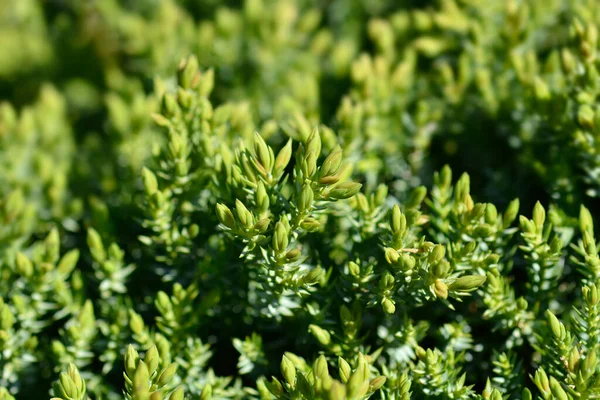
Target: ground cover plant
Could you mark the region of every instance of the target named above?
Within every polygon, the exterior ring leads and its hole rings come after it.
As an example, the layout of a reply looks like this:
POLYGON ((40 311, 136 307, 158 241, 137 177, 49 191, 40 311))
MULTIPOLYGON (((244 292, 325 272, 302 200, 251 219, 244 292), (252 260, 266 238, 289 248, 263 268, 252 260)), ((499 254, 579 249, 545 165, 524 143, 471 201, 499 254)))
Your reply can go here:
POLYGON ((600 210, 600 132, 598 36, 600 5, 596 0, 95 0, 7 0, 0 10, 0 400, 19 399, 202 399, 402 399, 594 399, 600 397, 600 259, 597 239, 600 210))

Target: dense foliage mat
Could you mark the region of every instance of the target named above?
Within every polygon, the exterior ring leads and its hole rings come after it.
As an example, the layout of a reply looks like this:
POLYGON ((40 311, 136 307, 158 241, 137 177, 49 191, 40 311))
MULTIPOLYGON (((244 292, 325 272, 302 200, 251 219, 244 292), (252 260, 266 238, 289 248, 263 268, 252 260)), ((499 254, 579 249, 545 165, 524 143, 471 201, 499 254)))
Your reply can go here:
POLYGON ((0 267, 0 400, 17 399, 350 399, 594 399, 600 397, 600 243, 595 238, 600 210, 599 2, 595 0, 5 0, 0 7, 0 267))

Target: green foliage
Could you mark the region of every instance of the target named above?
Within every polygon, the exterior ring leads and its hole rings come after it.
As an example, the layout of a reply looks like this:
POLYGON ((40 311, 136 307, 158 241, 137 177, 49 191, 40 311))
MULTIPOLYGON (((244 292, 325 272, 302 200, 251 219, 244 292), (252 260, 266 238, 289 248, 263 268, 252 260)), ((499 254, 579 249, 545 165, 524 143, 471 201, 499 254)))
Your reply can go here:
POLYGON ((600 397, 600 245, 594 228, 600 179, 598 39, 600 3, 593 0, 435 0, 423 2, 381 0, 283 1, 146 0, 62 1, 19 0, 0 6, 0 255, 0 400, 17 398, 166 400, 279 399, 592 399, 600 397))

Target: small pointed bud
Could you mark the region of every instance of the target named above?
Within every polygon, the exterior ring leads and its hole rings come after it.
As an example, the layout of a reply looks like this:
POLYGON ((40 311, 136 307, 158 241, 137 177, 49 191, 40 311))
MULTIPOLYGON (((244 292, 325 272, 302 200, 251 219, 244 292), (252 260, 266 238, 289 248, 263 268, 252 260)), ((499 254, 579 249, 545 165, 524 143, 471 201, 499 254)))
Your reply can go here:
POLYGON ((321 356, 319 356, 315 362, 313 369, 315 376, 324 379, 329 376, 328 366, 325 358, 322 354, 321 356))
POLYGON ((318 128, 315 128, 307 139, 305 154, 313 153, 317 159, 321 155, 321 139, 320 134, 318 128))
POLYGON ((495 224, 498 216, 498 212, 496 207, 493 204, 489 203, 486 205, 485 222, 489 224, 495 224))
POLYGON ((446 188, 450 186, 452 182, 452 173, 451 169, 449 165, 445 165, 440 172, 439 175, 438 183, 440 187, 446 188))
POLYGON ((357 365, 355 371, 357 374, 361 374, 362 376, 362 380, 366 381, 369 379, 370 373, 370 367, 366 358, 371 356, 366 356, 363 354, 359 352, 358 357, 357 365))
POLYGON ((553 253, 558 253, 562 250, 563 246, 562 240, 557 236, 555 236, 550 242, 549 247, 550 245, 550 251, 553 253))
POLYGON ((312 206, 314 199, 314 193, 312 189, 309 184, 305 184, 302 188, 298 197, 298 210, 300 214, 304 214, 309 211, 312 206))
POLYGON ((519 199, 514 199, 509 205, 505 211, 503 217, 503 226, 506 228, 512 224, 512 223, 515 219, 518 213, 520 206, 520 204, 519 199))
POLYGON ((258 212, 262 214, 268 212, 270 205, 270 200, 266 190, 266 188, 263 182, 259 180, 257 187, 255 199, 258 210, 258 212))
POLYGON ((537 76, 535 77, 534 78, 534 92, 535 96, 538 100, 543 101, 547 100, 551 98, 551 93, 547 83, 538 76, 537 76))
POLYGON ((189 238, 195 238, 199 234, 200 230, 198 225, 196 224, 191 224, 188 231, 189 238))
POLYGON ((591 307, 595 307, 598 303, 600 297, 598 288, 594 285, 593 284, 589 286, 585 286, 582 290, 583 297, 587 304, 591 307))
POLYGON ((156 346, 152 345, 147 351, 146 353, 144 362, 145 362, 148 368, 148 373, 153 374, 156 370, 160 362, 158 350, 156 346))
POLYGON ((157 295, 157 297, 155 301, 155 304, 160 313, 164 315, 169 313, 172 312, 173 308, 171 301, 169 297, 165 292, 161 291, 159 291, 157 295))
POLYGON ((133 390, 134 394, 141 397, 149 393, 150 377, 147 365, 144 362, 140 361, 137 366, 132 380, 133 384, 133 390))
POLYGON ((447 299, 448 295, 448 288, 446 284, 440 280, 439 279, 435 281, 434 288, 434 292, 437 297, 443 299, 447 299))
POLYGON ((275 160, 274 167, 274 175, 277 179, 281 175, 289 163, 292 153, 292 141, 293 140, 289 139, 285 146, 281 149, 277 156, 275 160))
POLYGON ((324 274, 324 270, 319 267, 315 267, 317 268, 314 268, 305 275, 303 276, 301 280, 303 284, 310 285, 316 284, 316 283, 320 282, 324 274))
POLYGON ((352 197, 361 190, 362 184, 355 182, 345 182, 336 186, 329 194, 329 198, 339 200, 347 199, 352 197))
POLYGON ((386 260, 389 264, 393 264, 397 263, 400 257, 400 256, 396 250, 389 247, 386 247, 384 251, 386 260))
POLYGON ((44 241, 45 248, 46 252, 46 258, 45 260, 49 263, 54 263, 58 260, 60 252, 60 239, 58 231, 56 228, 53 228, 47 236, 44 241))
POLYGON ((271 222, 269 218, 262 218, 254 225, 254 229, 259 232, 262 233, 264 233, 268 228, 271 222))
POLYGON ((200 396, 200 400, 210 400, 212 397, 213 392, 212 385, 207 383, 203 388, 200 396))
POLYGON ((177 364, 173 363, 169 365, 161 372, 159 377, 157 381, 157 386, 162 387, 168 384, 171 380, 175 374, 177 370, 177 364))
POLYGON ((402 271, 410 271, 415 267, 416 263, 416 262, 415 258, 410 255, 406 254, 404 254, 400 257, 400 261, 399 264, 402 271))
POLYGON ((300 369, 304 369, 305 368, 307 364, 305 360, 301 357, 296 355, 296 354, 289 352, 285 352, 284 355, 296 366, 300 369))
POLYGON ((581 232, 588 232, 592 234, 593 236, 593 219, 590 212, 585 206, 581 205, 580 210, 579 220, 579 224, 581 232))
POLYGON ((179 66, 178 75, 178 82, 179 86, 185 89, 191 89, 198 83, 199 67, 197 58, 194 56, 190 56, 189 58, 182 60, 179 66))
POLYGON ((425 186, 419 186, 411 192, 410 196, 408 200, 405 205, 408 209, 416 208, 420 207, 427 194, 427 190, 425 186))
POLYGON ((179 88, 178 90, 177 88, 177 101, 183 110, 188 110, 192 105, 193 100, 194 102, 194 95, 187 91, 183 89, 179 88))
POLYGON ((393 302, 393 301, 388 298, 385 298, 382 302, 382 307, 385 313, 390 314, 394 314, 395 312, 395 306, 393 302))
POLYGON ((567 75, 571 73, 575 70, 577 66, 577 62, 575 58, 569 49, 565 48, 561 50, 561 65, 564 72, 567 75))
POLYGON ((399 205, 395 205, 392 209, 392 214, 390 224, 392 233, 396 234, 400 234, 405 231, 407 222, 405 217, 398 206, 399 205))
POLYGON ((536 202, 533 212, 533 220, 538 230, 541 230, 544 224, 546 216, 546 213, 544 207, 538 202, 536 202))
POLYGON ((467 243, 464 249, 465 249, 465 253, 469 254, 474 252, 477 246, 477 244, 475 241, 471 241, 467 243))
POLYGON ((272 149, 267 145, 265 141, 258 132, 255 132, 254 137, 254 151, 259 163, 263 166, 267 173, 270 173, 272 170, 274 162, 274 157, 272 149))
POLYGON ((342 150, 338 145, 326 158, 323 163, 320 169, 320 175, 321 179, 326 177, 335 176, 339 171, 341 166, 342 158, 342 150))
POLYGON ((409 393, 412 383, 407 374, 405 373, 400 377, 400 381, 398 386, 402 395, 401 399, 407 399, 409 395, 409 393))
POLYGON ((360 276, 360 267, 354 262, 350 261, 348 264, 349 271, 352 276, 356 277, 360 276))
POLYGON ((198 78, 197 87, 197 91, 200 96, 208 97, 212 91, 214 87, 214 69, 210 68, 202 73, 198 78))
POLYGON ((292 362, 284 355, 281 362, 280 369, 281 367, 281 372, 285 380, 291 387, 295 387, 296 375, 296 369, 292 362))
POLYGON ((171 93, 167 93, 163 95, 162 102, 162 107, 163 113, 167 118, 175 115, 179 109, 179 107, 175 98, 171 93))
POLYGON ((357 369, 351 376, 347 384, 348 392, 348 397, 352 399, 360 399, 365 395, 369 388, 369 382, 364 379, 362 372, 357 369))
POLYGON ((248 229, 254 225, 254 218, 252 214, 240 200, 236 198, 236 212, 239 222, 240 220, 241 225, 248 229))
POLYGON ((235 219, 232 212, 231 211, 228 207, 223 204, 218 203, 216 206, 216 210, 217 216, 220 222, 225 226, 231 229, 235 228, 235 219))
POLYGON ((79 254, 80 254, 78 249, 73 249, 68 252, 61 258, 57 267, 57 271, 62 274, 67 275, 71 273, 77 263, 79 259, 79 254))
POLYGON ((579 49, 581 54, 586 62, 589 63, 593 62, 595 58, 595 55, 596 51, 595 46, 593 46, 588 42, 582 42, 579 49))
MULTIPOLYGON (((15 322, 15 318, 12 312, 8 306, 0 304, 0 330, 6 332, 12 328, 15 322)), ((55 343, 61 343, 56 341, 55 343)))
POLYGON ((366 196, 362 193, 358 193, 355 199, 357 203, 358 207, 358 209, 365 213, 369 213, 370 209, 369 201, 368 200, 366 196))
POLYGON ((350 366, 348 362, 341 357, 338 357, 338 370, 340 378, 344 384, 345 383, 349 380, 349 379, 351 375, 352 371, 350 366))
POLYGON ((77 391, 79 398, 83 399, 85 398, 84 393, 85 395, 86 388, 85 381, 81 377, 79 372, 77 368, 73 363, 69 363, 68 369, 68 373, 77 391))
MULTIPOLYGON (((471 202, 472 204, 472 199, 468 200, 470 197, 470 178, 467 173, 463 173, 456 184, 455 189, 455 197, 457 201, 462 202, 471 202)), ((468 207, 469 211, 472 207, 468 207)))
POLYGON ((445 260, 441 260, 441 261, 437 263, 433 266, 431 270, 434 278, 441 279, 446 278, 450 270, 450 266, 449 262, 445 260))
POLYGON ((139 360, 139 355, 132 345, 128 345, 125 357, 125 371, 128 376, 133 377, 139 360))
POLYGON ((168 128, 170 124, 170 120, 164 116, 160 114, 156 113, 151 113, 151 117, 155 124, 159 127, 164 128, 168 128))
POLYGON ((305 230, 309 232, 313 232, 318 230, 320 228, 321 224, 319 221, 311 217, 306 217, 301 224, 301 227, 305 230))
POLYGON ((184 391, 182 387, 177 387, 174 392, 170 395, 169 400, 184 400, 184 391))
POLYGON ((336 381, 333 381, 333 382, 330 389, 329 396, 329 400, 344 400, 348 399, 346 387, 340 383, 336 381))
POLYGON ((93 258, 100 263, 104 262, 106 259, 106 252, 100 236, 97 231, 89 227, 87 235, 87 243, 93 258))
POLYGON ((369 392, 373 392, 378 390, 384 385, 386 381, 386 377, 384 376, 378 376, 370 381, 369 388, 369 392))
POLYGON ((583 360, 582 367, 582 372, 583 372, 585 376, 589 377, 593 376, 596 372, 597 366, 597 359, 596 352, 595 350, 591 350, 586 356, 587 357, 583 360))
POLYGON ((300 250, 298 249, 290 249, 285 255, 286 260, 289 262, 294 262, 298 260, 301 256, 302 254, 300 250))
POLYGON ((474 205, 470 212, 470 216, 471 215, 473 219, 478 220, 485 214, 487 208, 486 205, 487 204, 479 203, 475 205, 474 205))
POLYGON ((486 238, 490 236, 494 233, 494 228, 487 224, 481 224, 475 228, 473 232, 473 236, 479 238, 486 238))
MULTIPOLYGON (((88 397, 85 395, 86 391, 86 386, 85 382, 81 377, 77 368, 74 364, 70 363, 67 372, 62 372, 59 377, 59 379, 54 386, 54 395, 59 396, 56 400, 63 399, 83 400, 88 397)), ((0 398, 2 398, 2 391, 0 388, 0 398)), ((12 400, 12 397, 7 398, 12 400)))
POLYGON ((445 253, 445 249, 443 245, 437 244, 432 248, 432 249, 429 254, 428 261, 433 264, 438 262, 442 260, 444 257, 445 253))
POLYGON ((285 252, 289 244, 288 232, 285 225, 282 220, 281 220, 276 223, 274 231, 272 238, 272 246, 274 251, 278 254, 285 252))
POLYGON ((483 284, 486 280, 486 276, 480 275, 467 275, 461 277, 457 279, 450 285, 449 289, 453 291, 458 291, 469 292, 475 290, 483 284))
POLYGON ((272 394, 276 396, 280 396, 284 391, 282 384, 277 379, 273 377, 271 381, 265 381, 265 384, 267 388, 272 394))
POLYGON ((550 388, 553 395, 556 399, 557 400, 569 400, 569 398, 559 382, 553 377, 551 377, 550 380, 550 388))
POLYGON ((329 332, 322 328, 316 325, 312 324, 310 325, 309 326, 309 330, 319 343, 324 346, 328 346, 331 342, 331 336, 329 332))
POLYGON ((382 206, 385 201, 388 195, 388 188, 385 184, 380 184, 377 188, 375 192, 375 198, 374 196, 376 206, 382 206))
POLYGON ((546 311, 546 316, 551 329, 554 335, 557 339, 562 339, 561 326, 562 325, 554 314, 549 310, 546 311))
POLYGON ((533 221, 532 220, 528 220, 526 217, 521 215, 519 218, 519 222, 520 224, 521 230, 525 233, 531 234, 536 232, 536 227, 533 221))
POLYGON ((490 379, 488 378, 487 377, 486 384, 482 393, 482 397, 485 399, 490 399, 493 390, 490 379))
POLYGON ((152 196, 158 189, 158 184, 157 179, 155 175, 152 171, 145 167, 144 167, 142 171, 142 174, 145 192, 148 196, 152 196))
POLYGON ((20 252, 16 253, 16 265, 17 271, 21 276, 26 277, 32 277, 34 270, 33 265, 27 256, 20 252))
MULTIPOLYGON (((296 390, 300 392, 304 397, 302 398, 311 398, 313 391, 313 386, 308 381, 304 374, 297 374, 296 390)), ((316 379, 315 377, 315 382, 314 391, 320 391, 319 385, 320 386, 324 387, 326 381, 331 380, 331 377, 328 376, 323 379, 316 379)))
POLYGON ((381 278, 379 282, 379 289, 383 292, 391 291, 394 287, 395 281, 394 277, 389 273, 385 272, 383 276, 381 278))
POLYGON ((155 334, 155 343, 159 351, 160 356, 162 361, 168 364, 171 362, 171 343, 164 336, 160 334, 155 334))
POLYGON ((142 333, 144 329, 144 322, 141 316, 133 311, 131 309, 130 312, 130 320, 129 322, 130 328, 134 334, 138 334, 138 335, 142 333))
POLYGON ((598 31, 596 26, 592 24, 588 24, 585 34, 585 40, 592 45, 596 46, 598 39, 598 31))
POLYGON ((315 153, 311 152, 307 152, 302 160, 301 164, 302 166, 302 170, 307 178, 312 178, 316 171, 317 167, 317 161, 318 157, 315 153))
POLYGON ((597 254, 597 248, 595 240, 592 233, 588 231, 584 231, 582 237, 583 235, 583 240, 584 248, 587 254, 593 256, 594 258, 597 254))
POLYGON ((59 393, 58 393, 61 397, 69 399, 76 398, 77 394, 76 393, 76 389, 68 374, 62 372, 59 377, 59 382, 58 389, 59 393))
POLYGON ((264 377, 259 377, 256 383, 257 389, 259 396, 260 399, 270 399, 272 394, 269 390, 267 386, 266 381, 264 377))
POLYGON ((568 357, 567 363, 569 371, 573 372, 577 372, 577 368, 580 358, 580 354, 579 350, 576 346, 571 349, 571 350, 568 357))
POLYGON ((528 303, 526 299, 522 297, 520 297, 517 301, 517 306, 519 310, 523 310, 523 311, 527 310, 528 306, 528 303))

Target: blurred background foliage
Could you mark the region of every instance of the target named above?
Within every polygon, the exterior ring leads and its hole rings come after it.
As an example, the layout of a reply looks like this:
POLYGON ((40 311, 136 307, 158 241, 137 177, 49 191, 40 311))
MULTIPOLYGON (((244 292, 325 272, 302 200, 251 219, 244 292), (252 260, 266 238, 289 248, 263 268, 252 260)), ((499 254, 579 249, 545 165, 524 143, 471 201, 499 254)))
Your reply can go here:
MULTIPOLYGON (((66 127, 80 152, 96 152, 95 165, 77 165, 66 186, 79 187, 88 167, 101 174, 103 179, 85 180, 99 195, 118 191, 115 179, 128 172, 125 164, 137 172, 154 140, 149 115, 156 103, 153 94, 153 79, 168 76, 184 55, 196 54, 202 67, 215 69, 216 85, 210 99, 216 104, 235 101, 255 127, 289 122, 299 112, 312 123, 323 123, 337 130, 348 150, 364 156, 357 167, 371 185, 384 179, 400 194, 422 182, 429 183, 432 172, 447 163, 470 173, 474 191, 501 205, 518 195, 526 206, 547 198, 573 212, 581 201, 593 203, 596 196, 598 176, 593 133, 577 124, 574 108, 579 98, 567 81, 561 49, 568 48, 576 58, 580 45, 571 22, 596 23, 599 8, 595 1, 468 1, 388 1, 382 0, 276 1, 142 0, 136 1, 8 0, 0 12, 0 96, 19 110, 31 107, 49 85, 57 92, 66 127), (546 91, 549 100, 539 99, 546 91)), ((593 91, 582 81, 577 92, 593 91)))

